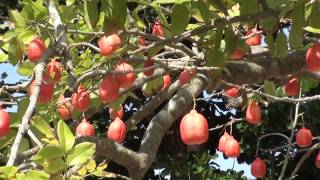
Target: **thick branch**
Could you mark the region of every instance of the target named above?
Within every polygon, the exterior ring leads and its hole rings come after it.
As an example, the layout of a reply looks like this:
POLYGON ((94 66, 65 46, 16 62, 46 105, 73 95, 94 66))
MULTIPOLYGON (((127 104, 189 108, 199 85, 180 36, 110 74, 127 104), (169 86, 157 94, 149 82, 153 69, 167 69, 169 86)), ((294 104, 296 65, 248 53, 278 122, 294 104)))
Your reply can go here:
POLYGON ((21 126, 20 126, 13 144, 11 148, 11 153, 8 160, 7 165, 8 166, 14 165, 15 161, 16 160, 19 147, 24 134, 28 130, 29 126, 29 122, 33 112, 36 106, 38 96, 40 91, 40 87, 42 80, 43 73, 47 60, 53 55, 53 51, 51 49, 47 49, 42 56, 35 68, 35 76, 33 92, 31 96, 30 97, 30 101, 25 113, 23 117, 22 118, 21 126))

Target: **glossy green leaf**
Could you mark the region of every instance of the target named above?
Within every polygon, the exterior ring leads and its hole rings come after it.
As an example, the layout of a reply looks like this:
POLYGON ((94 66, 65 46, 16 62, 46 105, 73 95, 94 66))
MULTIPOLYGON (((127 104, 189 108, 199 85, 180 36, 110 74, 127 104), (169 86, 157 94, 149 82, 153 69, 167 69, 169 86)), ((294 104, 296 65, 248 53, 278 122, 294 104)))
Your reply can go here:
POLYGON ((304 11, 304 1, 297 1, 294 6, 294 8, 292 14, 292 27, 289 36, 289 44, 291 49, 298 49, 303 47, 304 33, 303 27, 305 26, 304 11))
POLYGON ((31 170, 27 172, 26 175, 26 180, 48 180, 50 176, 50 175, 43 171, 33 170, 31 170))
POLYGON ((7 54, 2 50, 0 48, 0 62, 4 62, 9 60, 7 59, 9 58, 7 54))
POLYGON ((41 116, 37 116, 36 118, 31 121, 32 126, 33 126, 38 130, 45 136, 48 138, 54 138, 54 135, 52 131, 49 123, 41 116))
POLYGON ((23 16, 17 11, 19 10, 11 10, 9 11, 10 17, 15 25, 16 28, 20 27, 23 28, 25 27, 25 20, 23 16))
POLYGON ((259 22, 263 31, 270 33, 272 33, 277 30, 279 25, 279 21, 278 17, 272 16, 273 17, 269 17, 261 19, 259 22))
POLYGON ((8 53, 10 62, 14 65, 15 65, 19 62, 17 61, 21 61, 23 58, 25 50, 25 46, 23 42, 19 38, 15 37, 10 40, 9 45, 8 53))
POLYGON ((173 34, 178 34, 183 32, 186 28, 189 23, 190 15, 190 8, 188 4, 186 3, 182 3, 184 4, 176 4, 173 6, 172 13, 171 26, 170 28, 173 34))
POLYGON ((268 35, 265 37, 265 41, 268 47, 269 51, 271 54, 275 55, 275 43, 272 35, 268 35))
POLYGON ((66 5, 69 6, 73 4, 76 0, 66 0, 66 5))
POLYGON ((213 67, 222 67, 224 64, 226 58, 224 52, 225 50, 225 41, 222 40, 223 34, 223 29, 221 28, 216 31, 216 33, 214 39, 215 45, 214 43, 214 48, 209 50, 205 53, 205 56, 208 62, 208 64, 206 65, 213 67), (223 41, 224 43, 222 43, 223 41))
POLYGON ((58 122, 58 126, 57 133, 58 135, 61 148, 66 152, 70 151, 74 144, 75 140, 75 138, 73 134, 67 125, 63 120, 61 120, 58 122))
POLYGON ((308 92, 312 89, 317 87, 319 83, 317 83, 319 82, 315 80, 310 78, 303 78, 302 81, 302 88, 303 92, 308 92))
POLYGON ((320 33, 320 28, 310 27, 312 26, 308 26, 302 29, 304 29, 305 30, 312 33, 320 33))
POLYGON ((44 164, 51 160, 57 158, 65 156, 63 151, 60 147, 53 145, 48 145, 40 149, 36 155, 32 157, 32 160, 41 165, 46 165, 44 164))
POLYGON ((14 177, 18 170, 16 167, 12 166, 1 166, 0 169, 0 178, 5 178, 3 179, 9 178, 10 180, 13 176, 14 177))
POLYGON ((241 3, 240 10, 240 15, 248 15, 256 13, 258 9, 258 5, 256 0, 239 0, 240 5, 241 3))
POLYGON ((90 106, 91 104, 94 108, 98 109, 100 107, 101 103, 101 102, 98 91, 93 91, 95 92, 91 92, 90 95, 90 106))
MULTIPOLYGON (((276 96, 276 94, 277 94, 275 85, 272 81, 266 80, 264 82, 264 89, 265 93, 270 94, 268 95, 276 96)), ((271 100, 269 99, 268 99, 269 101, 271 100)))
POLYGON ((33 73, 33 69, 35 66, 35 64, 29 61, 24 61, 23 63, 19 63, 19 65, 17 69, 17 73, 22 76, 31 76, 33 73))
POLYGON ((103 28, 105 32, 109 32, 123 27, 125 23, 127 15, 127 0, 120 0, 122 1, 116 0, 109 0, 107 1, 101 1, 101 10, 104 11, 105 15, 104 24, 104 28, 103 28))
POLYGON ((275 51, 276 56, 281 58, 286 56, 288 53, 288 49, 287 38, 285 34, 283 33, 285 32, 279 31, 277 35, 276 43, 275 45, 276 53, 275 51))
POLYGON ((18 151, 18 155, 19 154, 26 151, 30 149, 30 143, 28 139, 26 138, 22 138, 18 151))
POLYGON ((98 20, 99 16, 97 6, 97 1, 95 0, 85 0, 84 3, 84 19, 87 25, 92 29, 94 29, 98 20))
POLYGON ((17 114, 18 118, 23 116, 29 104, 29 98, 27 97, 22 99, 21 99, 18 104, 18 109, 17 114))
POLYGON ((68 153, 67 158, 67 162, 68 166, 76 165, 85 163, 88 159, 92 158, 93 154, 94 155, 96 148, 95 144, 94 143, 84 142, 82 143, 77 145, 68 153))
POLYGON ((13 129, 11 129, 8 134, 4 137, 0 139, 0 149, 2 149, 6 147, 8 147, 8 146, 14 139, 16 135, 17 131, 13 129))
POLYGON ((310 13, 308 17, 308 21, 310 26, 314 27, 319 29, 320 27, 319 15, 320 13, 320 2, 318 1, 317 1, 313 3, 310 8, 310 13))
POLYGON ((228 54, 233 52, 237 46, 237 41, 238 41, 236 36, 235 35, 235 34, 231 26, 230 26, 225 29, 225 37, 224 39, 226 43, 226 53, 228 53, 228 54))
POLYGON ((46 166, 44 166, 44 170, 48 173, 51 174, 55 174, 59 172, 60 171, 64 170, 66 167, 66 165, 62 158, 56 158, 54 159, 53 159, 47 162, 46 166))
POLYGON ((197 7, 202 19, 205 21, 203 22, 210 22, 211 19, 210 18, 211 14, 210 16, 209 5, 209 3, 201 0, 196 2, 197 3, 197 7))

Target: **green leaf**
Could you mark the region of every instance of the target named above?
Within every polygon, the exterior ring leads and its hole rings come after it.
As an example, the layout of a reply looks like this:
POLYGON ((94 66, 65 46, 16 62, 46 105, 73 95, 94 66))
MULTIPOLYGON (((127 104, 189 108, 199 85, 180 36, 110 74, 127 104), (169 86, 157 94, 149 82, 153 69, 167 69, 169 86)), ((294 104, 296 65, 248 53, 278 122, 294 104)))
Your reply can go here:
POLYGON ((172 9, 172 13, 171 26, 170 28, 173 34, 178 34, 184 32, 184 31, 189 23, 190 15, 190 8, 188 4, 184 3, 182 4, 175 4, 172 9))
POLYGON ((310 78, 303 78, 302 81, 302 88, 303 92, 308 92, 312 89, 317 87, 319 83, 317 83, 319 82, 315 80, 310 78))
POLYGON ((256 0, 239 0, 240 6, 240 15, 247 15, 254 14, 256 13, 258 9, 258 5, 256 0))
POLYGON ((277 35, 276 43, 275 45, 276 53, 275 51, 276 56, 281 58, 286 56, 288 53, 287 37, 286 36, 283 31, 280 30, 277 35))
POLYGON ((61 148, 66 152, 70 151, 74 144, 75 140, 75 138, 73 134, 69 128, 63 120, 61 120, 58 122, 58 126, 57 133, 58 135, 61 148))
POLYGON ((115 30, 116 28, 117 30, 123 27, 125 23, 127 15, 127 0, 120 0, 122 1, 116 0, 109 0, 107 1, 102 1, 101 6, 103 12, 104 10, 105 16, 103 31, 108 32, 115 30))
POLYGON ((98 20, 99 16, 97 6, 97 1, 95 0, 85 0, 84 3, 84 19, 87 25, 92 29, 94 29, 98 20))
POLYGON ((273 17, 269 17, 261 19, 259 22, 263 31, 265 31, 269 33, 271 33, 275 32, 278 28, 279 24, 279 20, 277 16, 271 16, 273 17))
POLYGON ((76 0, 66 0, 66 5, 68 6, 72 5, 75 1, 76 0))
POLYGON ((25 44, 30 42, 34 39, 35 38, 33 37, 37 35, 36 31, 31 30, 27 30, 25 31, 18 35, 18 36, 25 44))
POLYGON ((302 28, 305 26, 304 11, 304 1, 297 1, 294 6, 294 8, 292 14, 292 27, 289 36, 289 44, 291 49, 296 49, 303 48, 304 32, 302 28))
POLYGON ((10 40, 9 45, 8 53, 10 62, 14 65, 16 65, 18 62, 19 61, 23 60, 23 58, 25 50, 25 46, 23 42, 20 38, 14 37, 10 40))
POLYGON ((207 58, 208 64, 206 65, 213 67, 222 67, 224 64, 226 58, 224 52, 225 52, 225 41, 222 40, 223 34, 223 29, 221 28, 219 28, 216 32, 214 39, 214 40, 215 41, 214 48, 209 50, 205 53, 206 60, 207 58), (224 43, 222 43, 223 41, 224 43))
POLYGON ((320 28, 313 27, 309 26, 308 26, 302 29, 304 29, 305 30, 312 33, 320 33, 320 28))
POLYGON ((90 93, 90 104, 96 109, 98 109, 100 107, 101 103, 101 102, 98 91, 94 91, 90 93))
MULTIPOLYGON (((266 80, 264 82, 264 89, 265 93, 270 94, 268 95, 276 96, 277 92, 276 91, 275 85, 272 81, 266 80)), ((267 100, 270 101, 270 99, 267 100)))
POLYGON ((26 180, 48 180, 50 176, 50 175, 43 171, 31 170, 27 172, 26 175, 26 180))
POLYGON ((44 170, 48 173, 51 174, 55 174, 59 172, 60 171, 64 170, 66 167, 66 165, 62 158, 57 158, 53 159, 49 161, 48 160, 47 166, 44 166, 44 170))
POLYGON ((18 104, 17 118, 18 117, 22 117, 24 114, 29 104, 29 98, 27 97, 22 99, 21 99, 18 104))
POLYGON ((10 10, 9 12, 10 18, 13 22, 15 24, 15 28, 24 28, 25 26, 25 21, 23 17, 18 11, 19 10, 10 10))
POLYGON ((94 155, 96 148, 95 144, 93 143, 85 142, 77 145, 68 153, 67 158, 67 162, 68 166, 76 165, 85 163, 88 159, 92 158, 93 154, 94 155))
POLYGON ((36 155, 32 157, 32 160, 41 165, 45 165, 48 161, 64 156, 64 153, 62 149, 60 149, 60 147, 53 145, 48 145, 40 149, 36 155))
POLYGON ((7 178, 12 179, 10 178, 14 177, 18 170, 16 167, 12 166, 1 166, 0 169, 0 178, 7 178))
POLYGON ((265 41, 268 47, 269 51, 272 55, 275 55, 275 43, 272 35, 268 35, 265 37, 265 41))
POLYGON ((30 143, 28 139, 26 138, 22 138, 18 151, 18 155, 19 154, 28 150, 29 150, 30 146, 30 143))
POLYGON ((211 17, 209 9, 209 4, 207 2, 200 0, 201 1, 197 1, 197 7, 200 13, 201 17, 204 21, 205 22, 207 23, 210 22, 211 19, 209 18, 211 17))
POLYGON ((320 28, 319 14, 320 12, 319 7, 320 9, 320 3, 317 1, 315 2, 311 5, 310 12, 310 14, 308 18, 309 25, 316 28, 320 28))
POLYGON ((32 126, 33 126, 49 139, 55 138, 50 126, 50 124, 41 116, 37 116, 35 120, 34 118, 31 122, 32 126))
POLYGON ((232 28, 232 26, 228 26, 225 30, 225 39, 224 37, 226 44, 226 53, 230 54, 231 53, 236 49, 237 45, 237 37, 236 37, 234 32, 232 28))
POLYGON ((11 129, 7 135, 3 138, 0 139, 0 149, 2 149, 6 147, 8 147, 8 146, 15 137, 17 132, 16 130, 12 129, 11 129))
POLYGON ((35 66, 35 64, 29 61, 24 61, 23 63, 19 63, 19 65, 17 69, 17 73, 22 76, 31 76, 33 73, 33 69, 35 66))
POLYGON ((0 62, 3 62, 8 61, 8 56, 4 51, 0 49, 0 62))

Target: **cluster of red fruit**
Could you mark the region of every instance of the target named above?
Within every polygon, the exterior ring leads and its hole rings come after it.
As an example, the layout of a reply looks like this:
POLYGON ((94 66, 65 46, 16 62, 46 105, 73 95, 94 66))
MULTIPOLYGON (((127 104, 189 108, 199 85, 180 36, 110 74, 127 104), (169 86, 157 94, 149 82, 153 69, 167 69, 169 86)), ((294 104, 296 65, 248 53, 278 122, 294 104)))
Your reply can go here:
MULTIPOLYGON (((258 29, 254 28, 247 31, 246 36, 251 36, 247 39, 246 39, 245 43, 250 46, 257 46, 261 44, 261 42, 262 36, 259 34, 257 34, 258 29)), ((242 59, 245 54, 245 53, 242 49, 238 48, 237 48, 229 55, 229 59, 232 60, 238 60, 242 59)))

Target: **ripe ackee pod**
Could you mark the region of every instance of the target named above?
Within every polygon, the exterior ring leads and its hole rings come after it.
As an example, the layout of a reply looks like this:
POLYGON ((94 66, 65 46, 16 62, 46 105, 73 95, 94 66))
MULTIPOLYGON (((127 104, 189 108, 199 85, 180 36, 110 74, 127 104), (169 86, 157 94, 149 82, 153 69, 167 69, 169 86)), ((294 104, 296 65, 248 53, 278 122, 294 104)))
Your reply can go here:
POLYGON ((179 76, 179 81, 181 85, 183 85, 189 83, 192 77, 192 76, 189 70, 186 69, 182 71, 179 76))
POLYGON ((120 109, 117 111, 113 109, 110 107, 109 108, 110 119, 113 120, 117 117, 121 119, 123 118, 124 114, 124 110, 122 105, 120 105, 120 109))
POLYGON ((73 93, 71 99, 72 105, 75 109, 79 111, 84 112, 89 108, 90 102, 90 97, 84 86, 80 85, 77 90, 77 91, 73 93))
POLYGON ((91 137, 95 136, 95 130, 92 124, 89 123, 91 122, 89 122, 84 118, 83 118, 80 124, 77 126, 76 131, 76 135, 77 137, 86 136, 91 137))
POLYGON ((108 138, 117 142, 120 143, 125 139, 126 133, 126 128, 125 124, 120 118, 116 117, 114 121, 111 122, 109 127, 108 129, 107 136, 108 138))
POLYGON ((163 85, 162 90, 169 88, 171 84, 171 79, 170 75, 164 75, 163 78, 163 85))
POLYGON ((70 101, 70 99, 66 99, 63 94, 58 98, 57 105, 57 112, 59 113, 60 117, 66 120, 70 119, 72 114, 72 109, 73 109, 72 105, 70 101))
POLYGON ((146 46, 146 41, 144 37, 140 37, 139 40, 139 45, 144 46, 146 46))
POLYGON ((180 133, 182 141, 186 144, 189 145, 201 144, 207 142, 209 134, 207 119, 202 115, 200 114, 195 110, 191 110, 190 112, 183 117, 180 123, 180 133))
POLYGON ((227 141, 229 140, 230 136, 225 130, 224 135, 221 136, 219 140, 218 149, 219 151, 224 153, 227 141))
MULTIPOLYGON (((123 88, 127 88, 131 86, 134 82, 136 78, 136 76, 134 72, 128 72, 130 73, 122 74, 117 74, 115 75, 116 79, 121 87, 123 88)), ((131 71, 135 70, 134 69, 132 66, 124 61, 121 61, 116 67, 116 72, 131 71)))
MULTIPOLYGON (((149 67, 154 66, 154 61, 150 59, 147 59, 145 63, 144 64, 144 68, 148 68, 149 67)), ((151 76, 154 72, 155 69, 153 67, 152 69, 146 70, 143 72, 145 76, 151 76)))
MULTIPOLYGON (((43 77, 42 84, 41 82, 40 88, 39 97, 38 95, 37 103, 41 104, 45 104, 51 101, 52 98, 54 93, 54 84, 49 82, 49 76, 46 74, 44 74, 43 77)), ((30 85, 29 88, 29 95, 31 96, 33 94, 35 86, 35 81, 33 80, 30 85)))
POLYGON ((110 103, 118 99, 119 95, 119 89, 120 87, 118 82, 113 75, 105 75, 103 79, 100 84, 99 90, 99 94, 101 101, 105 102, 110 103))
POLYGON ((237 140, 234 139, 233 136, 230 136, 229 140, 227 142, 225 147, 225 151, 224 152, 227 157, 239 157, 240 155, 240 145, 237 140))
POLYGON ((306 55, 306 61, 307 67, 309 71, 314 72, 320 71, 320 43, 315 43, 314 45, 307 50, 306 55))
POLYGON ((287 82, 284 87, 286 95, 289 96, 295 96, 299 95, 300 87, 299 80, 297 78, 293 78, 287 82))
POLYGON ((265 177, 266 171, 267 171, 267 167, 264 161, 258 157, 252 162, 251 167, 251 173, 254 177, 261 178, 265 177))
POLYGON ((243 58, 245 53, 244 52, 244 51, 240 49, 236 49, 229 55, 229 59, 232 60, 239 60, 243 58))
POLYGON ((98 47, 99 45, 101 55, 105 56, 110 55, 120 47, 121 42, 121 38, 116 34, 112 34, 108 36, 103 36, 98 42, 98 47))
POLYGON ((247 108, 246 114, 246 118, 247 122, 251 123, 252 124, 256 124, 256 125, 260 123, 261 121, 261 110, 259 105, 254 101, 253 101, 251 102, 250 102, 247 108))
POLYGON ((28 45, 27 49, 27 53, 28 59, 32 62, 38 62, 38 61, 42 55, 45 49, 45 45, 42 40, 38 37, 35 37, 28 45))
POLYGON ((48 63, 46 71, 49 76, 51 82, 56 83, 60 81, 61 80, 62 72, 62 67, 61 63, 54 59, 52 59, 50 63, 48 63))
MULTIPOLYGON (((249 38, 245 41, 247 45, 252 46, 256 46, 261 45, 261 40, 262 38, 260 34, 256 34, 249 38)), ((246 34, 246 36, 250 35, 257 32, 257 29, 250 29, 246 34)))
POLYGON ((304 127, 300 128, 298 132, 296 134, 296 142, 299 147, 307 147, 311 145, 312 144, 312 140, 313 136, 311 132, 308 128, 304 127))
POLYGON ((234 87, 232 88, 231 88, 226 91, 225 90, 225 94, 231 97, 238 97, 240 95, 240 91, 239 88, 235 87, 234 87))
POLYGON ((315 162, 315 166, 318 168, 320 168, 320 152, 319 152, 316 157, 315 162))
POLYGON ((152 33, 153 35, 162 37, 164 35, 162 26, 161 25, 159 21, 156 21, 153 26, 152 31, 152 33))
POLYGON ((10 130, 10 118, 9 113, 4 110, 1 103, 0 104, 0 138, 1 138, 7 135, 10 130))

